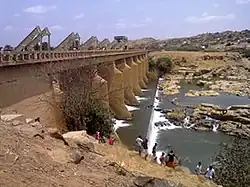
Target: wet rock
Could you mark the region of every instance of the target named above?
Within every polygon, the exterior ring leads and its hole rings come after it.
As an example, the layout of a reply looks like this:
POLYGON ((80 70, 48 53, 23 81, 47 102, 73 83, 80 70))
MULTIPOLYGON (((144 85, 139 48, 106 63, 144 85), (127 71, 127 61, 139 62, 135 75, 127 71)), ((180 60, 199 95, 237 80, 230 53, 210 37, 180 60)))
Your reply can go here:
POLYGON ((212 90, 196 91, 198 90, 189 90, 189 92, 185 93, 185 96, 191 97, 206 96, 218 96, 221 95, 217 92, 212 90))
POLYGON ((134 185, 130 187, 186 187, 182 184, 177 184, 173 182, 163 179, 156 178, 144 176, 140 176, 136 178, 134 182, 134 185))
MULTIPOLYGON (((233 135, 239 135, 242 137, 249 137, 250 139, 250 125, 249 127, 250 121, 250 105, 234 105, 229 107, 225 109, 223 109, 216 105, 203 103, 196 108, 194 112, 196 116, 199 115, 205 115, 221 121, 222 121, 220 125, 219 130, 228 134, 233 135)), ((218 122, 207 123, 203 121, 199 123, 199 126, 209 128, 218 122)))

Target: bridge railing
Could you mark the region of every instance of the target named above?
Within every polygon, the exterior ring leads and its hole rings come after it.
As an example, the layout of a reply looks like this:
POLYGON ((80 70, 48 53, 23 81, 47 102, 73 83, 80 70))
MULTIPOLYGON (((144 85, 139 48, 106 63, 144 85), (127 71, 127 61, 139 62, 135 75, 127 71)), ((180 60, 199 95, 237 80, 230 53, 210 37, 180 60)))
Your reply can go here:
POLYGON ((66 60, 82 58, 94 57, 103 56, 109 56, 123 54, 128 54, 142 52, 146 52, 143 50, 83 50, 77 51, 79 50, 75 50, 73 51, 37 51, 29 52, 31 51, 17 52, 13 51, 9 52, 0 52, 0 66, 7 65, 16 65, 20 63, 30 63, 52 61, 66 60))

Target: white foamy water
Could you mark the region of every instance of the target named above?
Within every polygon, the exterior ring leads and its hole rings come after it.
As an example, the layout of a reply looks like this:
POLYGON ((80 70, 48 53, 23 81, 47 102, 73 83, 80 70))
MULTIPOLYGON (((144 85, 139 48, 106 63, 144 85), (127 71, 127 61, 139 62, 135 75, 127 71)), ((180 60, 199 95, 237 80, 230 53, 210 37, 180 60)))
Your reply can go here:
MULTIPOLYGON (((123 127, 127 127, 131 125, 131 124, 128 123, 124 120, 119 120, 115 119, 114 130, 114 131, 118 131, 116 130, 123 127)), ((131 112, 137 110, 141 110, 139 109, 141 108, 137 107, 126 105, 126 107, 130 113, 131 112)), ((137 97, 137 99, 138 101, 143 100, 144 100, 144 97, 137 97)), ((145 99, 147 99, 146 97, 145 99)))
POLYGON ((144 100, 148 100, 150 98, 144 97, 135 96, 138 101, 139 102, 144 100))
POLYGON ((217 130, 219 127, 219 123, 215 124, 213 126, 213 132, 217 132, 217 130))
MULTIPOLYGON (((147 137, 148 137, 148 142, 149 140, 148 147, 149 148, 148 151, 150 155, 153 147, 156 142, 158 134, 160 130, 169 130, 177 128, 182 128, 174 125, 168 121, 160 111, 155 111, 153 107, 151 115, 150 120, 147 137), (155 126, 155 122, 156 124, 158 122, 165 122, 166 125, 162 126, 155 126)), ((154 107, 158 107, 158 106, 160 102, 157 98, 159 95, 159 90, 157 90, 155 95, 154 102, 154 107)), ((157 152, 157 156, 158 158, 161 154, 161 151, 157 152)), ((159 160, 158 161, 159 163, 159 160)))
POLYGON ((127 127, 131 125, 131 124, 128 123, 124 120, 116 120, 115 118, 114 131, 117 131, 117 129, 123 127, 127 127))
POLYGON ((126 105, 126 109, 127 108, 129 112, 136 110, 140 110, 140 108, 132 106, 126 105))

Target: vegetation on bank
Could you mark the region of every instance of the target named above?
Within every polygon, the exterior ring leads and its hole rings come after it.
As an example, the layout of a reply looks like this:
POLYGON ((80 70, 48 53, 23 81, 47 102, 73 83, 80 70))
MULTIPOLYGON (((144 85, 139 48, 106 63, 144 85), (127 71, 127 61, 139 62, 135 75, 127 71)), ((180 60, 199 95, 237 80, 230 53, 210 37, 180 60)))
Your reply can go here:
POLYGON ((250 142, 246 140, 244 140, 240 138, 235 138, 233 143, 232 145, 224 144, 221 145, 221 149, 220 153, 216 156, 216 160, 215 158, 217 164, 216 169, 216 173, 215 182, 223 186, 224 187, 249 187, 250 185, 250 142))
POLYGON ((152 71, 156 71, 160 74, 158 75, 166 75, 164 74, 169 73, 171 72, 173 68, 173 64, 172 59, 168 56, 162 56, 164 57, 160 57, 155 59, 151 57, 149 57, 149 70, 152 71))
MULTIPOLYGON (((104 102, 104 98, 99 97, 98 92, 99 87, 101 87, 104 85, 96 85, 96 88, 94 90, 94 84, 103 84, 101 83, 95 83, 94 78, 95 72, 90 72, 89 79, 85 81, 86 77, 81 80, 77 81, 72 81, 69 83, 63 83, 64 87, 63 88, 63 93, 60 100, 60 109, 62 112, 65 123, 68 131, 73 131, 86 130, 87 134, 93 135, 98 130, 103 136, 108 137, 112 133, 114 124, 113 115, 107 106, 104 102)), ((79 75, 78 77, 84 77, 79 75)))

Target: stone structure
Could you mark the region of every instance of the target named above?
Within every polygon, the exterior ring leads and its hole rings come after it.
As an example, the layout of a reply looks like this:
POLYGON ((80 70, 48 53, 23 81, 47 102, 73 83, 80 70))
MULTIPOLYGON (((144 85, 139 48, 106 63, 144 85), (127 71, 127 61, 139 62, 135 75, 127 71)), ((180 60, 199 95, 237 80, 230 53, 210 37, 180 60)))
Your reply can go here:
MULTIPOLYGON (((84 85, 84 89, 89 89, 98 90, 95 94, 103 100, 110 108, 114 113, 118 119, 131 119, 132 117, 125 104, 130 105, 139 105, 135 95, 141 95, 141 88, 146 88, 148 68, 147 59, 147 51, 143 50, 80 50, 71 48, 79 44, 80 39, 78 34, 72 33, 53 50, 45 51, 24 51, 0 52, 0 109, 19 102, 27 98, 51 91, 53 82, 59 83, 61 92, 65 91, 65 86, 84 85), (90 87, 86 87, 84 81, 90 79, 90 76, 93 81, 90 87), (52 80, 51 75, 56 75, 52 80)), ((23 48, 27 48, 23 43, 23 48)))

